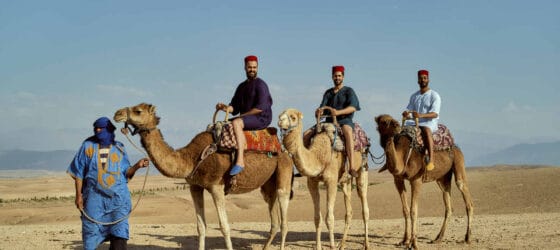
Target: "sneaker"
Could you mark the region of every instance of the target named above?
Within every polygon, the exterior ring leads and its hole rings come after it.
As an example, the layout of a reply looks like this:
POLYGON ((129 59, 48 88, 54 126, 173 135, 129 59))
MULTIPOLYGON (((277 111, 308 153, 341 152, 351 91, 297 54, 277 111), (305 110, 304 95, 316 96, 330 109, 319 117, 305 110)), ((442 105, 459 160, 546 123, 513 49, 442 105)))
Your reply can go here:
POLYGON ((229 174, 232 176, 236 175, 243 171, 244 167, 239 165, 235 164, 230 171, 229 174))
POLYGON ((432 171, 435 167, 435 165, 431 162, 429 162, 426 166, 427 171, 432 171))

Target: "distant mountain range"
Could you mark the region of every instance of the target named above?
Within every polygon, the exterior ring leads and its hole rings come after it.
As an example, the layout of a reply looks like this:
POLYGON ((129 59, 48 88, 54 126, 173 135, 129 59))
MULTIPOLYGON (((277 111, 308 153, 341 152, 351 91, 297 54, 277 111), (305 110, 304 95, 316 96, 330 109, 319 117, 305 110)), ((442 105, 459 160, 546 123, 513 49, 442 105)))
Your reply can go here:
MULTIPOLYGON (((502 164, 519 165, 541 165, 560 166, 560 141, 555 142, 541 143, 528 144, 530 143, 519 144, 500 150, 474 157, 469 157, 468 150, 464 148, 467 166, 489 166, 502 164)), ((76 151, 65 150, 47 151, 10 150, 0 151, 0 170, 37 170, 59 172, 64 172, 75 155, 76 151)), ((133 163, 140 159, 140 155, 130 154, 130 159, 133 163)))
POLYGON ((486 166, 500 164, 532 165, 543 165, 560 166, 560 141, 555 142, 541 143, 535 143, 531 144, 527 143, 515 145, 496 152, 484 155, 475 159, 470 162, 469 166, 486 166))
MULTIPOLYGON (((46 151, 36 151, 22 150, 16 149, 18 150, 12 150, 0 151, 0 170, 42 170, 60 172, 65 172, 73 158, 77 151, 66 150, 46 151)), ((130 161, 134 163, 136 160, 140 159, 140 156, 136 155, 129 155, 130 161)))

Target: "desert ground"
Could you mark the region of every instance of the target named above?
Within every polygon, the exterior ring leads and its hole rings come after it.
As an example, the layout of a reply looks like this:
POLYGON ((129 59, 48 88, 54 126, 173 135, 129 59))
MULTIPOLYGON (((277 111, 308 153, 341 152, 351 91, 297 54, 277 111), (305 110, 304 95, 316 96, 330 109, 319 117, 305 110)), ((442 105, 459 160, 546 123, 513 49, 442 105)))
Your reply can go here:
MULTIPOLYGON (((425 249, 560 249, 560 168, 536 166, 494 166, 490 167, 471 167, 467 169, 468 183, 475 205, 471 245, 463 244, 466 227, 465 209, 462 197, 455 185, 452 190, 453 213, 443 242, 439 244, 429 244, 439 231, 444 212, 443 202, 440 190, 434 182, 423 185, 419 206, 418 247, 425 249)), ((73 180, 68 175, 61 174, 35 178, 0 178, 0 249, 81 249, 81 229, 78 210, 74 206, 73 180)), ((130 232, 129 249, 197 249, 198 244, 194 208, 184 180, 167 178, 159 175, 150 175, 147 179, 145 193, 130 218, 130 232)), ((402 239, 404 224, 400 202, 390 174, 377 172, 372 168, 369 172, 368 202, 370 207, 369 234, 369 245, 374 249, 398 249, 397 243, 402 239)), ((270 226, 266 205, 258 190, 247 194, 227 196, 227 206, 234 249, 262 249, 270 226)), ((294 193, 289 210, 289 231, 286 244, 287 249, 314 249, 314 232, 312 203, 306 187, 305 177, 295 178, 294 193)), ((219 228, 215 207, 206 192, 206 214, 208 221, 206 249, 224 249, 225 245, 219 228)), ((347 249, 362 249, 363 227, 359 200, 354 191, 352 199, 354 214, 347 249)), ((342 193, 338 192, 335 215, 335 237, 340 240, 343 228, 344 208, 342 193)), ((133 204, 137 203, 145 178, 138 174, 129 184, 134 194, 133 204)), ((323 247, 328 247, 328 230, 322 222, 322 233, 323 247)), ((272 247, 278 250, 280 238, 278 234, 272 247)), ((109 249, 106 242, 100 249, 109 249)), ((322 206, 324 215, 325 197, 322 206)))

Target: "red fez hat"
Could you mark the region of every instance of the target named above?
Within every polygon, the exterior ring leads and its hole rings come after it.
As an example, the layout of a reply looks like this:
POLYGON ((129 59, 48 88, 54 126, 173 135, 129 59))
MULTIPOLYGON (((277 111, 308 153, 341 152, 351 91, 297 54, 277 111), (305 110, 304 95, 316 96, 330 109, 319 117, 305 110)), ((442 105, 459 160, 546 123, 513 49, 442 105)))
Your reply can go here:
POLYGON ((258 58, 257 57, 253 55, 248 55, 250 56, 246 56, 244 60, 245 64, 246 63, 250 61, 254 61, 258 62, 258 58))
POLYGON ((340 66, 333 66, 332 69, 332 73, 337 72, 337 71, 340 72, 344 73, 345 69, 344 66, 338 65, 340 66))
POLYGON ((418 71, 418 76, 422 75, 426 75, 429 76, 429 71, 423 69, 418 71))

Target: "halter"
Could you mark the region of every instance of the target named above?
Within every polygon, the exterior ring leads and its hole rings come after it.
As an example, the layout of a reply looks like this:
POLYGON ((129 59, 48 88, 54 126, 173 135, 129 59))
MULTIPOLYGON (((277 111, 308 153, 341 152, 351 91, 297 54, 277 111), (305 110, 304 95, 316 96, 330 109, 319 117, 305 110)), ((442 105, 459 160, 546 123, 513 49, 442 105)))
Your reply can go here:
POLYGON ((138 127, 133 126, 133 130, 130 130, 129 125, 127 121, 130 120, 130 107, 127 107, 126 109, 126 113, 127 117, 126 121, 124 124, 124 128, 131 131, 131 135, 133 136, 140 133, 153 131, 154 129, 155 131, 156 127, 150 128, 143 128, 139 129, 138 127))
POLYGON ((291 118, 290 120, 288 117, 288 126, 289 124, 288 128, 284 129, 282 128, 280 129, 281 135, 282 138, 287 134, 291 132, 293 129, 297 127, 297 124, 292 124, 291 118))

